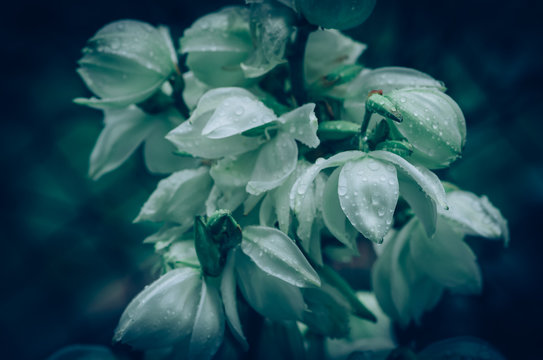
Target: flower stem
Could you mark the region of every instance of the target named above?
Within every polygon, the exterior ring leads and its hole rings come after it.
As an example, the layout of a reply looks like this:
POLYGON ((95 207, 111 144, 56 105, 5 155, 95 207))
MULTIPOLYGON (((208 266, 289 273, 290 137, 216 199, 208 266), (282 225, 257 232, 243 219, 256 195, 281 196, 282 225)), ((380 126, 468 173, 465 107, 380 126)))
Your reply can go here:
POLYGON ((292 90, 292 94, 296 102, 296 105, 299 106, 307 102, 307 93, 305 83, 304 62, 304 58, 307 41, 310 33, 318 28, 317 26, 310 24, 303 18, 299 23, 297 29, 296 37, 294 42, 290 44, 289 51, 287 57, 290 67, 290 77, 292 90))

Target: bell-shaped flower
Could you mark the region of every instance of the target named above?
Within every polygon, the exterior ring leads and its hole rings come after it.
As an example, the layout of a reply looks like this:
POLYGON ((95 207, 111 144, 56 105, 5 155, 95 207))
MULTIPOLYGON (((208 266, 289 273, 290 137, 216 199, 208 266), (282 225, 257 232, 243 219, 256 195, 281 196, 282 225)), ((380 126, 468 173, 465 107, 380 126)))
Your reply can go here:
POLYGON ((98 98, 84 99, 80 98, 73 100, 77 103, 99 108, 125 107, 145 100, 155 93, 168 78, 176 71, 177 57, 167 28, 163 27, 156 28, 146 23, 133 20, 124 20, 111 23, 103 27, 88 41, 87 45, 83 50, 83 56, 79 61, 78 72, 87 86, 98 98))
POLYGON ((345 100, 343 104, 343 118, 356 123, 360 123, 364 117, 366 109, 365 103, 371 91, 376 90, 382 90, 385 95, 394 90, 406 88, 434 88, 445 92, 444 84, 429 75, 411 68, 399 67, 382 67, 374 69, 365 69, 353 80, 346 84, 345 96, 345 100))
POLYGON ((247 80, 240 64, 248 58, 253 49, 250 28, 250 13, 248 8, 237 6, 232 6, 204 16, 197 20, 191 27, 186 30, 180 41, 181 45, 181 53, 187 54, 187 65, 197 79, 212 87, 231 86, 244 86, 253 81, 247 80))
POLYGON ((477 264, 475 254, 463 240, 465 235, 472 234, 493 238, 504 238, 507 242, 508 236, 506 222, 497 209, 492 206, 485 197, 479 198, 470 193, 456 191, 448 194, 449 210, 439 210, 436 233, 432 236, 428 236, 418 218, 411 219, 403 228, 388 239, 372 271, 373 288, 380 305, 387 314, 403 326, 407 326, 411 320, 419 321, 423 313, 436 305, 445 289, 463 293, 477 293, 481 291, 482 282, 480 270, 477 264))
POLYGON ((296 7, 310 23, 321 27, 337 29, 341 30, 353 28, 363 23, 369 16, 373 10, 376 0, 295 0, 296 7))
POLYGON ((134 105, 124 108, 104 110, 104 128, 98 138, 90 157, 89 176, 96 179, 122 165, 140 145, 144 143, 144 160, 149 171, 153 173, 170 173, 185 168, 192 168, 198 163, 195 159, 185 158, 174 155, 175 147, 163 137, 183 120, 176 111, 172 110, 153 115, 147 114, 134 105))
POLYGON ((356 235, 358 231, 367 238, 379 244, 391 228, 397 201, 400 194, 410 205, 423 224, 426 231, 430 236, 435 230, 438 207, 446 208, 445 194, 438 177, 423 167, 414 166, 399 156, 385 151, 375 151, 368 153, 357 151, 346 151, 335 155, 327 159, 319 159, 296 181, 290 192, 290 206, 298 217, 303 216, 303 202, 317 175, 326 168, 338 168, 329 176, 324 190, 323 199, 326 205, 321 208, 325 225, 332 234, 349 248, 356 249, 356 235))
POLYGON ((152 349, 183 345, 187 347, 186 355, 188 359, 210 359, 215 353, 223 341, 225 317, 218 284, 211 280, 204 279, 199 269, 183 267, 170 271, 148 286, 133 299, 123 313, 115 332, 114 341, 125 343, 139 349, 152 349))
POLYGON ((419 163, 431 169, 447 167, 460 156, 466 139, 466 126, 464 117, 461 110, 454 100, 444 93, 434 88, 403 88, 383 95, 375 94, 369 97, 366 103, 366 107, 371 109, 386 117, 401 117, 402 122, 390 121, 390 126, 394 127, 402 137, 406 139, 414 148, 409 160, 419 163))
POLYGON ((308 38, 306 48, 304 55, 304 65, 305 79, 308 89, 311 93, 330 96, 337 98, 343 98, 347 96, 348 82, 357 76, 362 67, 354 64, 361 54, 366 48, 365 44, 355 41, 336 30, 318 30, 311 33, 308 38))
POLYGON ((252 94, 246 90, 239 88, 220 88, 211 90, 204 95, 189 120, 170 132, 167 137, 171 141, 182 151, 192 155, 211 159, 224 158, 212 166, 211 173, 217 185, 222 189, 227 188, 245 187, 248 193, 257 195, 281 185, 295 169, 298 153, 297 140, 311 147, 318 146, 319 140, 316 134, 317 128, 317 119, 314 113, 314 104, 307 104, 278 117, 252 94))

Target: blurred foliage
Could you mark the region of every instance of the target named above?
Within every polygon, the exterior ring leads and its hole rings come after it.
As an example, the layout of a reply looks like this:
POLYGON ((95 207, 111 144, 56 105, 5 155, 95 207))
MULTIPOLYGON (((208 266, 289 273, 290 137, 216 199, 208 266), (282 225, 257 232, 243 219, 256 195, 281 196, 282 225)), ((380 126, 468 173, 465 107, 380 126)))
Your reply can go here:
MULTIPOLYGON (((103 25, 117 19, 132 18, 171 26, 174 39, 198 17, 232 2, 222 0, 197 3, 190 1, 96 1, 90 2, 14 2, 0 17, 4 37, 2 63, 5 72, 0 94, 3 112, 0 144, 2 157, 2 212, 0 234, 6 247, 2 261, 2 320, 3 358, 41 359, 65 345, 79 343, 108 345, 120 314, 131 298, 152 280, 153 249, 140 243, 153 229, 149 226, 130 223, 160 178, 147 174, 139 153, 119 169, 94 183, 87 176, 88 157, 101 127, 101 113, 72 104, 72 98, 89 95, 74 69, 85 41, 103 25)), ((499 243, 472 241, 483 271, 484 287, 482 296, 447 295, 435 311, 423 317, 423 326, 400 332, 400 342, 422 348, 430 342, 452 336, 472 335, 490 342, 509 358, 528 358, 539 349, 538 338, 543 318, 541 311, 543 264, 538 258, 543 246, 538 226, 543 209, 543 143, 540 139, 543 129, 540 113, 542 77, 540 39, 542 32, 539 4, 524 2, 459 1, 438 3, 428 0, 413 2, 389 2, 380 0, 366 24, 346 32, 369 45, 361 60, 369 67, 396 65, 416 68, 444 81, 451 95, 464 110, 468 126, 468 139, 462 160, 439 174, 468 190, 488 196, 510 221, 512 245, 504 250, 499 243)), ((367 266, 374 255, 369 255, 361 274, 367 280, 367 266)), ((358 280, 367 288, 368 281, 358 280)))

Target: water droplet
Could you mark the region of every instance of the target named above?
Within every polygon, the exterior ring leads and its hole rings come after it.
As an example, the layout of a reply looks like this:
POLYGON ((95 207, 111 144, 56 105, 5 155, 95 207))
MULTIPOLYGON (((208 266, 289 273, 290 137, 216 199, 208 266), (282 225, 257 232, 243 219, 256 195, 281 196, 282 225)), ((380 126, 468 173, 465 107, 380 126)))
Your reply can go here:
POLYGON ((240 107, 235 110, 235 114, 238 116, 240 116, 244 114, 245 110, 243 107, 240 107))
POLYGON ((438 128, 437 124, 433 124, 432 127, 434 130, 437 130, 438 128))
POLYGON ((338 189, 338 195, 342 196, 346 195, 347 191, 347 188, 344 186, 339 186, 338 189))
POLYGON ((401 103, 405 103, 406 102, 406 98, 405 97, 401 97, 400 100, 401 103))
POLYGON ((370 160, 368 163, 368 168, 373 171, 376 171, 380 169, 379 164, 375 161, 374 160, 370 160))
POLYGON ((125 29, 125 24, 123 23, 119 23, 116 25, 117 29, 117 30, 122 31, 125 29))
POLYGON ((379 208, 377 212, 379 217, 383 217, 385 213, 385 210, 383 208, 379 208))

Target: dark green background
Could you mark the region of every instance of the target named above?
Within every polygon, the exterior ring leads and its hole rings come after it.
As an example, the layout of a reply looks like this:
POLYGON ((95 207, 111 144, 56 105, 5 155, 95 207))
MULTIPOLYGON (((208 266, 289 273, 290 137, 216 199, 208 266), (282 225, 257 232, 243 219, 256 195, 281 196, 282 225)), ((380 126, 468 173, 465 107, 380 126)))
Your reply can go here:
MULTIPOLYGON (((233 1, 97 1, 27 2, 4 4, 0 15, 2 59, 1 113, 2 125, 0 136, 2 209, 0 229, 2 273, 0 311, 1 359, 39 359, 70 343, 91 343, 109 345, 113 330, 125 305, 152 278, 153 252, 140 242, 152 229, 147 225, 130 224, 158 179, 144 172, 140 152, 119 170, 94 183, 86 177, 89 153, 101 128, 101 113, 71 104, 71 98, 90 95, 75 72, 76 62, 87 39, 106 23, 127 17, 170 26, 176 37, 198 17, 233 1)), ((535 1, 498 2, 494 1, 379 1, 369 21, 349 33, 370 46, 361 61, 371 67, 394 65, 416 68, 444 81, 464 111, 468 126, 468 142, 462 159, 440 174, 473 192, 487 195, 510 221, 511 245, 507 250, 498 243, 469 239, 478 255, 484 277, 484 290, 481 296, 446 296, 436 310, 424 317, 422 328, 400 332, 400 341, 420 347, 432 341, 458 335, 474 335, 491 342, 510 359, 535 359, 540 357, 543 325, 542 304, 543 194, 542 92, 541 9, 535 1)))

